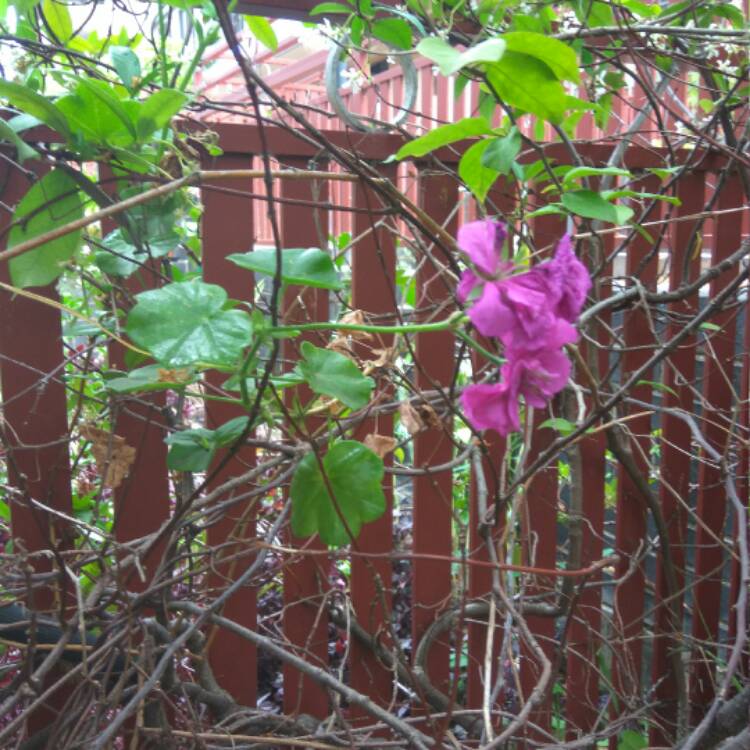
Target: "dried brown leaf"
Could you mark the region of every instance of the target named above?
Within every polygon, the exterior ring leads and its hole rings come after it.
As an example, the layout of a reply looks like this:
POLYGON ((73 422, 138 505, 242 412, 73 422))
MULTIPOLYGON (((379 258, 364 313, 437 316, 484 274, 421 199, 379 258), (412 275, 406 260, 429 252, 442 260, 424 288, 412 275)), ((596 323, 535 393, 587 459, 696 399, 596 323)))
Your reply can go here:
POLYGON ((363 444, 379 456, 380 458, 384 458, 388 453, 392 452, 397 445, 397 441, 394 438, 374 433, 366 435, 363 444))
POLYGON ((119 487, 123 480, 128 475, 129 470, 135 459, 136 451, 132 446, 127 445, 124 438, 97 427, 89 423, 83 423, 80 429, 81 437, 92 442, 92 452, 104 486, 113 489, 119 487))
POLYGON ((404 401, 399 404, 399 416, 402 423, 410 435, 414 435, 425 429, 425 425, 418 411, 414 408, 410 402, 404 401))

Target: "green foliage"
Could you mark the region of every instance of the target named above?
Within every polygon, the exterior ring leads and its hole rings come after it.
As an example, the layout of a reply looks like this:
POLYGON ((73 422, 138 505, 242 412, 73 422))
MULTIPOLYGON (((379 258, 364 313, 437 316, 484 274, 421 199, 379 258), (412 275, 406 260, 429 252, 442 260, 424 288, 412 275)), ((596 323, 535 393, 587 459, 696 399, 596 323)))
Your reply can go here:
POLYGON ((316 347, 309 342, 302 342, 300 349, 303 359, 298 363, 297 370, 315 392, 335 398, 350 408, 355 409, 363 408, 370 400, 374 384, 372 378, 363 375, 354 362, 348 357, 335 351, 316 347))
POLYGON ((255 16, 245 16, 246 23, 251 33, 267 48, 275 51, 278 47, 278 40, 272 26, 265 17, 255 16))
POLYGON ((175 283, 137 295, 137 303, 128 316, 127 332, 136 344, 147 349, 158 362, 170 367, 180 367, 199 364, 206 365, 229 366, 236 364, 252 337, 252 326, 249 314, 240 310, 225 309, 227 295, 223 287, 196 281, 175 283))
MULTIPOLYGON (((287 284, 294 284, 325 289, 341 290, 342 286, 329 254, 315 248, 307 249, 283 249, 282 255, 281 280, 287 284)), ((276 273, 276 249, 261 249, 246 253, 229 255, 227 259, 244 269, 263 275, 274 277, 276 273)))
MULTIPOLYGON (((18 205, 14 213, 14 225, 9 235, 8 244, 9 249, 83 217, 83 203, 77 184, 69 174, 59 169, 53 169, 33 185, 18 205)), ((41 286, 51 283, 60 275, 65 264, 73 257, 81 242, 81 230, 65 234, 11 259, 9 265, 11 280, 14 285, 20 287, 41 286)))
POLYGON ((464 118, 457 122, 440 126, 429 131, 425 135, 411 141, 400 148, 394 157, 399 160, 410 156, 417 157, 423 156, 439 148, 474 136, 491 134, 493 132, 483 117, 464 118))
POLYGON ((460 52, 440 37, 426 37, 417 46, 417 52, 437 64, 442 74, 448 76, 458 72, 465 67, 479 63, 496 62, 502 58, 506 48, 506 42, 502 39, 488 39, 464 51, 460 52))
POLYGON ((167 437, 165 442, 169 445, 167 464, 169 468, 178 471, 203 472, 208 469, 218 449, 231 446, 238 441, 247 429, 249 421, 247 417, 242 416, 228 421, 215 430, 211 430, 203 428, 193 428, 173 433, 167 437))
POLYGON ((359 442, 348 440, 339 440, 334 442, 320 462, 315 453, 309 453, 300 461, 293 478, 290 491, 292 502, 292 529, 295 535, 303 538, 317 533, 325 544, 337 547, 344 546, 357 537, 363 524, 376 520, 386 511, 386 501, 381 485, 384 473, 383 461, 376 454, 359 442))

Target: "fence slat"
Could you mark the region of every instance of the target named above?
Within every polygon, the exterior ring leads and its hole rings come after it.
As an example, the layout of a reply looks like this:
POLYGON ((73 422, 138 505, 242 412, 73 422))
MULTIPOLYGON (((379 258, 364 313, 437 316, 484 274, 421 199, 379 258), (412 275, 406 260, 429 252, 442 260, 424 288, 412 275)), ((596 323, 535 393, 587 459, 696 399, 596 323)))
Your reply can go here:
MULTIPOLYGON (((522 533, 521 544, 524 564, 547 569, 556 568, 557 542, 558 470, 556 462, 552 462, 548 467, 537 473, 526 488, 520 509, 522 533)), ((533 238, 536 248, 545 249, 542 259, 551 255, 565 230, 564 222, 557 216, 540 216, 533 221, 533 238)), ((542 676, 542 666, 526 641, 521 641, 520 682, 523 701, 528 700, 542 676)), ((548 659, 552 659, 555 622, 553 617, 528 615, 525 619, 532 634, 548 659)), ((534 425, 529 450, 529 457, 544 452, 557 436, 552 429, 539 429, 539 425, 549 418, 548 410, 536 410, 534 414, 534 425)), ((548 684, 543 702, 535 707, 530 716, 531 722, 542 729, 549 729, 551 717, 551 690, 548 684)), ((556 580, 537 576, 525 589, 526 597, 554 592, 556 580)), ((553 594, 543 599, 554 607, 557 598, 553 594)), ((558 397, 553 403, 555 411, 559 411, 561 401, 558 397)), ((529 728, 527 732, 529 737, 540 736, 529 728)), ((527 407, 527 420, 532 412, 527 407)))
MULTIPOLYGON (((612 651, 612 684, 618 699, 611 704, 613 716, 623 709, 628 696, 637 696, 641 681, 642 633, 642 618, 645 602, 645 569, 642 560, 628 576, 635 555, 641 554, 647 539, 647 517, 645 500, 636 482, 620 463, 618 467, 615 543, 615 551, 621 557, 616 567, 616 578, 626 578, 617 585, 614 595, 614 605, 612 641, 619 644, 612 651)), ((647 361, 656 344, 647 312, 640 306, 625 312, 622 327, 624 351, 620 365, 620 383, 647 361)), ((625 275, 637 278, 644 289, 653 290, 657 279, 658 256, 647 239, 635 233, 627 249, 625 275)), ((630 419, 623 426, 622 439, 623 447, 632 453, 635 470, 640 476, 648 477, 648 461, 651 442, 651 417, 647 414, 630 419)), ((648 403, 652 394, 651 386, 644 382, 632 389, 632 397, 648 403)), ((638 182, 636 189, 651 192, 658 191, 658 180, 650 177, 638 182)), ((659 219, 660 207, 656 204, 648 213, 646 220, 659 219)), ((625 406, 622 414, 629 415, 644 410, 625 406)), ((650 374, 644 374, 643 381, 651 379, 650 374)))
MULTIPOLYGON (((719 468, 703 453, 699 468, 697 514, 702 523, 697 526, 695 537, 695 576, 693 588, 693 618, 692 635, 698 644, 693 654, 690 692, 694 718, 699 719, 714 696, 715 688, 716 648, 712 645, 718 642, 724 572, 723 538, 726 515, 726 493, 719 468)), ((729 448, 734 404, 733 379, 735 348, 736 312, 730 309, 713 316, 712 320, 720 329, 705 336, 708 341, 703 369, 704 401, 701 430, 707 442, 723 456, 729 448)), ((742 219, 739 212, 716 217, 711 262, 715 265, 740 247, 742 219)), ((719 210, 735 207, 741 199, 742 191, 737 177, 730 177, 724 186, 718 201, 719 210)), ((713 298, 731 280, 722 275, 709 284, 709 299, 713 298)))
MULTIPOLYGON (((286 638, 301 649, 307 659, 317 666, 328 668, 328 618, 325 609, 324 595, 328 588, 328 557, 315 555, 302 557, 284 568, 284 633, 286 638)), ((284 249, 325 245, 328 223, 328 212, 301 205, 282 204, 280 209, 282 242, 284 249)), ((322 686, 285 664, 284 669, 284 710, 289 713, 302 712, 322 718, 329 713, 327 691, 322 686)), ((289 287, 284 302, 284 324, 290 324, 328 320, 328 294, 324 290, 289 287)), ((307 201, 326 201, 328 184, 299 180, 281 180, 279 193, 282 198, 307 201)), ((299 346, 304 340, 320 347, 326 347, 326 335, 319 332, 310 332, 284 342, 284 370, 291 370, 299 359, 299 346)), ((305 386, 298 389, 287 389, 284 401, 290 408, 296 398, 307 404, 313 396, 309 388, 305 386)), ((290 536, 290 546, 324 551, 325 547, 317 536, 309 541, 290 536)), ((301 429, 308 434, 325 424, 325 419, 307 418, 301 429)), ((284 159, 284 167, 303 169, 308 168, 308 159, 284 159)))
MULTIPOLYGON (((678 692, 678 679, 673 668, 674 654, 682 661, 679 654, 683 631, 682 614, 685 574, 685 548, 687 541, 687 502, 690 495, 690 473, 692 461, 691 436, 684 421, 669 413, 664 413, 661 418, 661 478, 659 498, 662 515, 669 532, 671 558, 675 573, 678 594, 669 607, 670 588, 665 572, 664 550, 659 549, 656 572, 656 603, 653 664, 652 675, 659 704, 655 711, 656 722, 649 733, 652 745, 670 745, 676 740, 678 692), (675 621, 672 612, 681 614, 675 621)), ((671 354, 663 375, 665 389, 660 396, 665 407, 682 409, 689 413, 693 412, 693 395, 689 384, 693 382, 695 371, 696 339, 693 335, 671 354)), ((700 269, 700 253, 690 241, 698 223, 685 221, 675 224, 672 233, 669 276, 671 289, 678 289, 684 282, 694 280, 700 269)), ((703 209, 705 173, 694 173, 683 177, 678 186, 678 196, 682 202, 677 217, 699 213, 703 209)), ((695 315, 699 301, 695 296, 670 306, 670 312, 675 316, 695 315)), ((666 340, 677 334, 683 326, 679 317, 673 317, 667 328, 666 340)))
MULTIPOLYGON (((601 574, 586 579, 587 586, 582 590, 566 589, 576 598, 567 636, 567 659, 565 695, 566 738, 571 740, 594 729, 600 710, 600 672, 596 661, 602 644, 601 621, 601 586, 591 585, 601 581, 601 574)), ((605 456, 606 440, 602 432, 588 436, 580 442, 578 459, 571 453, 571 482, 569 504, 580 503, 581 517, 577 519, 571 509, 569 523, 569 545, 580 543, 580 566, 585 567, 602 558, 605 506, 606 461, 605 456), (575 499, 575 493, 580 493, 581 497, 575 499)), ((598 347, 582 338, 579 350, 596 382, 600 384, 608 368, 607 360, 602 355, 608 337, 606 329, 610 316, 606 312, 588 326, 587 335, 603 348, 598 347)), ((604 261, 614 248, 614 236, 610 234, 602 237, 600 241, 584 240, 578 244, 580 251, 579 256, 590 269, 602 266, 604 279, 611 276, 611 264, 604 261)), ((593 297, 598 300, 608 296, 610 288, 601 282, 593 297)), ((578 366, 575 375, 581 382, 587 383, 578 366)), ((570 397, 570 411, 575 412, 574 399, 570 397)), ((594 404, 587 398, 587 405, 590 409, 594 404)))
MULTIPOLYGON (((452 505, 453 485, 451 469, 439 473, 417 476, 413 483, 413 549, 416 556, 412 563, 412 642, 416 648, 427 628, 450 602, 452 591, 451 566, 449 562, 419 559, 418 554, 450 556, 452 551, 452 505)), ((454 376, 454 336, 449 332, 418 334, 416 342, 416 383, 420 391, 451 387, 454 376)), ((451 299, 451 284, 444 274, 447 264, 440 251, 434 246, 418 260, 416 308, 420 322, 444 319, 451 308, 445 304, 451 299)), ((452 178, 421 173, 419 177, 420 204, 423 210, 450 233, 455 235, 456 223, 455 210, 458 198, 457 186, 452 178)), ((414 440, 414 468, 419 469, 448 463, 453 456, 452 422, 449 411, 441 423, 418 434, 414 440)), ((450 643, 447 634, 432 646, 425 667, 432 683, 444 692, 448 692, 450 643)), ((437 411, 444 411, 449 404, 437 403, 437 411)))
MULTIPOLYGON (((28 552, 50 549, 63 549, 71 542, 64 525, 51 521, 47 513, 31 505, 29 501, 34 499, 69 515, 72 511, 68 441, 68 431, 61 318, 60 310, 0 289, 0 374, 2 386, 2 415, 3 443, 10 448, 6 457, 9 483, 19 491, 18 496, 8 498, 14 540, 28 552)), ((2 204, 14 207, 31 185, 11 163, 2 167, 2 204)), ((38 609, 47 609, 53 606, 56 592, 46 587, 32 594, 27 604, 38 609)), ((12 215, 4 210, 0 214, 0 247, 5 248, 7 236, 5 232, 11 223, 12 215)), ((54 301, 59 300, 55 284, 32 291, 54 301)), ((0 280, 10 284, 8 265, 5 261, 0 267, 0 280)), ((47 562, 36 561, 34 567, 40 571, 50 569, 47 562)))
MULTIPOLYGON (((69 430, 67 414, 61 315, 60 310, 0 289, 0 383, 2 395, 2 415, 0 422, 9 484, 19 492, 16 496, 8 492, 5 499, 10 508, 15 553, 53 550, 59 553, 72 545, 71 529, 29 502, 33 499, 67 515, 72 515, 71 478, 68 439, 69 430)), ((12 216, 5 206, 15 206, 31 186, 9 160, 0 164, 0 250, 5 248, 12 216)), ((59 588, 49 585, 38 587, 26 597, 26 603, 31 609, 60 611, 60 605, 75 601, 68 576, 61 575, 59 588)), ((27 731, 30 736, 46 728, 57 718, 70 692, 67 686, 54 692, 41 707, 28 718, 27 731)), ((30 562, 36 574, 53 570, 50 558, 46 555, 30 562)), ((30 290, 56 302, 59 298, 55 284, 30 290)), ((48 689, 60 676, 56 667, 44 680, 43 687, 48 689)), ((8 262, 0 264, 0 281, 10 284, 8 262)))
MULTIPOLYGON (((212 189, 209 183, 202 191, 204 213, 201 227, 203 243, 203 281, 222 285, 232 299, 251 301, 253 297, 253 276, 226 260, 227 254, 251 250, 254 236, 252 199, 235 193, 227 194, 212 189)), ((221 519, 207 530, 207 544, 217 550, 213 573, 209 577, 209 586, 216 591, 224 590, 250 563, 251 557, 247 554, 255 538, 255 500, 238 502, 225 512, 221 519), (244 555, 233 562, 221 564, 221 558, 237 554, 244 555)), ((255 706, 257 695, 257 656, 255 646, 231 632, 212 627, 210 634, 210 662, 219 683, 241 704, 255 706)), ((252 630, 256 630, 257 618, 256 590, 248 587, 233 596, 223 608, 223 615, 252 630)), ((255 462, 254 449, 244 446, 213 479, 208 488, 213 489, 223 482, 248 470, 255 462)), ((210 429, 244 414, 241 409, 231 404, 210 400, 206 404, 206 421, 210 429)), ((228 154, 209 163, 204 168, 227 170, 252 168, 252 156, 228 154)), ((227 376, 214 371, 207 374, 206 380, 208 388, 219 389, 227 376)), ((234 191, 242 189, 242 184, 235 181, 230 185, 234 191)), ((248 488, 242 487, 237 492, 245 492, 248 488)), ((246 188, 252 189, 249 179, 246 188)), ((209 471, 214 472, 215 462, 209 471)))
MULTIPOLYGON (((112 433, 125 439, 126 444, 136 449, 135 459, 127 475, 114 494, 114 516, 113 531, 118 542, 127 542, 153 533, 170 515, 170 495, 166 465, 167 447, 164 441, 167 433, 163 412, 167 400, 164 393, 112 396, 112 433)), ((123 283, 126 290, 132 295, 161 286, 159 262, 145 259, 143 266, 123 283)), ((164 543, 155 545, 144 557, 141 567, 145 574, 144 580, 135 569, 131 571, 122 582, 132 591, 145 591, 165 549, 164 543)), ((110 341, 108 348, 109 363, 111 368, 123 371, 131 370, 126 361, 127 349, 116 341, 110 341)), ((118 200, 117 185, 109 168, 101 167, 99 174, 101 180, 105 180, 103 189, 114 199, 118 200)), ((101 222, 103 237, 119 226, 114 219, 107 219, 101 222)))
MULTIPOLYGON (((393 320, 395 308, 395 250, 393 237, 386 229, 375 226, 377 219, 365 213, 356 213, 354 219, 354 237, 361 237, 352 247, 352 306, 363 311, 367 319, 381 322, 393 320)), ((355 554, 351 565, 351 590, 352 602, 358 621, 370 634, 379 636, 387 644, 391 643, 389 621, 392 578, 392 567, 389 558, 367 559, 355 554)), ((368 648, 352 639, 350 651, 351 686, 385 706, 393 697, 394 677, 368 648)), ((391 475, 385 474, 384 484, 387 506, 385 514, 377 521, 364 525, 353 549, 362 553, 389 553, 393 546, 392 506, 393 496, 391 475)), ((393 419, 391 415, 366 419, 356 433, 359 440, 372 432, 389 438, 393 433, 393 419)), ((361 182, 355 186, 353 206, 360 208, 376 209, 381 204, 375 194, 361 182)), ((393 345, 393 336, 378 336, 373 342, 357 344, 357 353, 363 359, 375 359, 374 349, 386 349, 393 345)), ((395 180, 395 169, 391 166, 383 169, 383 176, 395 180)), ((379 381, 378 390, 389 392, 387 382, 379 381)), ((358 716, 361 709, 352 709, 352 715, 358 716)), ((391 462, 391 457, 385 457, 386 466, 391 462)))

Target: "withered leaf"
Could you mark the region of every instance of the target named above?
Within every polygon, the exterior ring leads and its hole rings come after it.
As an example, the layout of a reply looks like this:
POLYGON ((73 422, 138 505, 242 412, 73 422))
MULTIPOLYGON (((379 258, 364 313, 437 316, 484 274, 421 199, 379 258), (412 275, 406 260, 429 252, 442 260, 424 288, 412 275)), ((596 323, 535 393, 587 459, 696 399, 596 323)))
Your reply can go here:
POLYGON ((414 435, 425 429, 425 425, 418 411, 414 408, 410 402, 404 401, 399 404, 399 416, 402 423, 410 435, 414 435))
POLYGON ((135 459, 136 451, 132 446, 127 445, 124 438, 97 427, 89 423, 83 423, 80 428, 81 437, 92 442, 92 452, 99 472, 102 477, 103 486, 113 489, 119 487, 123 480, 128 474, 129 470, 135 459))
POLYGON ((375 453, 381 458, 383 458, 389 453, 393 451, 397 444, 397 442, 394 438, 374 433, 366 435, 363 444, 375 453))

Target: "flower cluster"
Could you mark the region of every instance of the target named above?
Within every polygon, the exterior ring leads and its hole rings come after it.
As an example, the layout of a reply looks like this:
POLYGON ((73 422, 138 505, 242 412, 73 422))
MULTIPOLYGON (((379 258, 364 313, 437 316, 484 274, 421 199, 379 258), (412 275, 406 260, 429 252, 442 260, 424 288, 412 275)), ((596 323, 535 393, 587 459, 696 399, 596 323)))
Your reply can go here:
POLYGON ((468 256, 476 270, 468 269, 463 273, 457 292, 458 299, 465 302, 479 286, 479 291, 467 314, 478 332, 484 336, 498 339, 504 346, 507 361, 500 369, 501 381, 495 384, 474 384, 464 390, 461 400, 467 419, 478 430, 492 428, 503 436, 520 428, 518 400, 521 396, 528 406, 540 408, 545 406, 550 398, 564 388, 570 374, 571 364, 563 349, 564 345, 577 341, 578 333, 573 325, 585 302, 591 283, 587 269, 575 256, 568 234, 560 240, 553 258, 514 276, 512 264, 502 260, 502 246, 507 234, 504 223, 492 221, 476 221, 463 226, 458 232, 458 245, 468 256))

